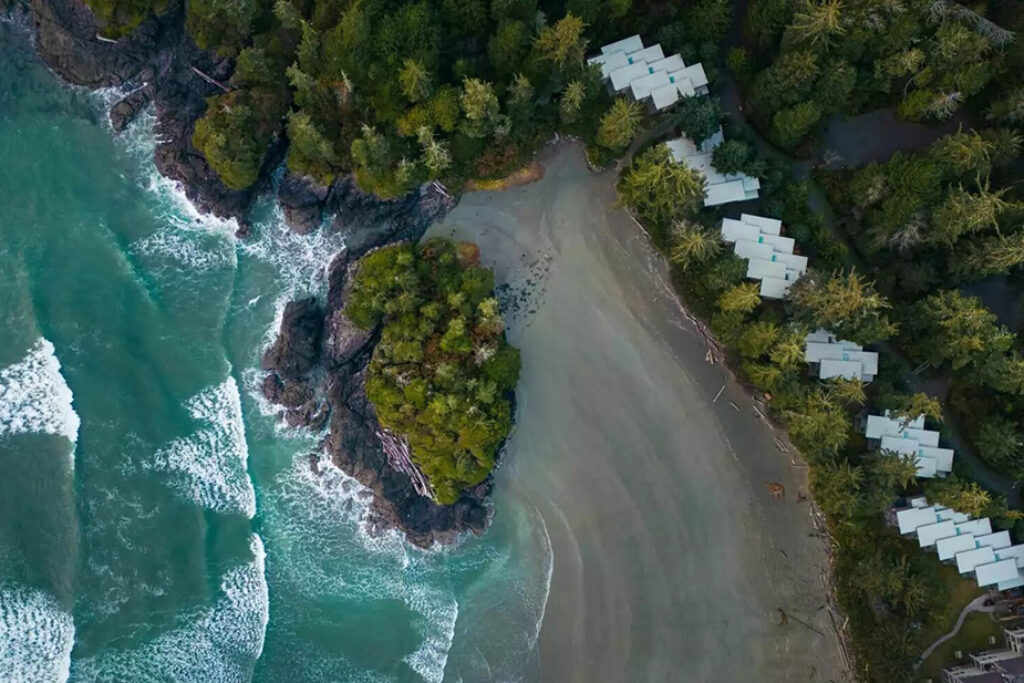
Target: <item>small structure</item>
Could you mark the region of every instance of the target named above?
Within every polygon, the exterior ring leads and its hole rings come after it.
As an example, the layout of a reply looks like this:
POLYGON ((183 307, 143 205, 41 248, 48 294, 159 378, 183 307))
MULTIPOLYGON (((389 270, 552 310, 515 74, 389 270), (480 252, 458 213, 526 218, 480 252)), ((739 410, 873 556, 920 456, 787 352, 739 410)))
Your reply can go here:
POLYGON ((715 206, 738 201, 744 201, 757 198, 761 182, 755 177, 740 173, 736 174, 724 174, 715 169, 712 163, 713 150, 724 141, 724 132, 720 129, 698 147, 689 139, 683 137, 671 140, 665 143, 676 162, 685 164, 706 178, 704 206, 715 206))
POLYGON ((1004 636, 1005 648, 969 654, 970 662, 951 667, 943 669, 943 682, 948 683, 1012 683, 1024 680, 1024 646, 1024 628, 1018 626, 1014 628, 1004 628, 1004 636))
MULTIPOLYGON (((1012 545, 1008 531, 993 532, 989 518, 971 519, 969 515, 938 505, 929 505, 922 495, 908 501, 908 506, 895 511, 895 524, 902 535, 916 535, 921 548, 934 547, 941 561, 956 564, 958 572, 965 576, 973 575, 980 587, 995 586, 999 591, 1024 586, 1024 545, 1012 545)), ((1024 627, 1013 635, 1015 646, 1019 649, 1024 648, 1024 627)), ((985 671, 987 666, 975 661, 975 665, 985 671)), ((1014 658, 1022 654, 1015 650, 1014 658)))
POLYGON ((792 283, 807 270, 807 257, 794 254, 795 240, 781 235, 782 221, 749 214, 741 214, 740 220, 725 218, 722 222, 721 234, 723 241, 734 245, 734 253, 748 262, 746 277, 760 281, 760 295, 765 298, 780 299, 784 297, 792 283))
POLYGON ((862 346, 850 341, 840 340, 833 334, 822 328, 807 335, 805 342, 805 361, 810 364, 812 372, 822 379, 843 378, 869 381, 873 380, 878 371, 878 354, 874 352, 864 351, 862 346))
POLYGON ((659 43, 645 48, 639 34, 602 46, 599 54, 589 57, 586 63, 600 66, 602 77, 613 94, 630 95, 636 102, 646 102, 652 111, 662 111, 672 106, 682 97, 708 94, 708 80, 701 64, 686 65, 679 54, 665 56, 659 43))
POLYGON ((888 410, 883 416, 873 415, 868 416, 865 428, 865 435, 869 442, 884 452, 889 453, 915 456, 918 469, 918 476, 927 478, 944 477, 952 471, 954 449, 939 447, 939 435, 937 431, 924 429, 924 415, 911 420, 898 420, 890 418, 890 414, 888 410))

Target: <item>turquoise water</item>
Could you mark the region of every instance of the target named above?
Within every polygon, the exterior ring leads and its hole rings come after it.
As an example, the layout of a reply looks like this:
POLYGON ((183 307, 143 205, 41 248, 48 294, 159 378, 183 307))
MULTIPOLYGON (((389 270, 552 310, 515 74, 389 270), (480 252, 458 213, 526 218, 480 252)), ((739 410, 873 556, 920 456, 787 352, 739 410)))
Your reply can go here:
POLYGON ((538 676, 536 642, 552 567, 544 524, 530 506, 498 489, 496 525, 483 537, 431 554, 408 547, 396 534, 372 537, 363 530, 366 494, 336 469, 316 477, 308 464, 318 436, 282 428, 258 395, 258 360, 285 302, 299 294, 325 294, 324 265, 342 243, 323 235, 296 237, 284 228, 271 203, 259 207, 255 236, 244 244, 233 239, 234 224, 197 216, 175 187, 157 176, 152 165, 152 117, 144 117, 122 136, 113 137, 103 112, 112 95, 64 87, 37 61, 23 27, 0 23, 0 371, 0 681, 386 681, 533 680, 538 676))

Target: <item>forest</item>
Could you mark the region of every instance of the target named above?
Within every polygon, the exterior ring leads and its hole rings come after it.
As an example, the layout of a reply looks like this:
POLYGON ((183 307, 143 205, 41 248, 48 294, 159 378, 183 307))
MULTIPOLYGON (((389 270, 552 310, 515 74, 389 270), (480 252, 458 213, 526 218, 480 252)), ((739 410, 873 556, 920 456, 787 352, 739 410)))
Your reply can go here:
POLYGON ((411 448, 411 459, 428 478, 436 500, 443 505, 456 502, 464 489, 481 483, 494 469, 498 450, 512 428, 512 404, 510 398, 519 376, 519 350, 507 344, 491 271, 474 264, 479 259, 474 246, 434 238, 415 246, 404 243, 377 250, 362 258, 344 313, 354 324, 366 330, 381 326, 381 341, 375 346, 367 377, 366 393, 375 406, 381 426, 405 437, 411 448))
MULTIPOLYGON (((961 578, 883 523, 885 510, 915 492, 972 515, 985 515, 1024 542, 1024 520, 1009 486, 983 488, 968 451, 1009 485, 1024 476, 1023 231, 1024 3, 1017 0, 752 0, 734 5, 726 0, 417 0, 188 0, 187 27, 198 45, 235 61, 229 92, 213 96, 193 142, 229 188, 246 188, 259 178, 271 140, 287 139, 287 168, 325 183, 351 173, 363 189, 389 199, 436 179, 457 193, 468 179, 498 179, 519 168, 557 134, 580 139, 594 167, 620 160, 619 196, 669 262, 677 291, 727 350, 728 362, 765 402, 808 462, 810 491, 827 520, 835 585, 860 681, 912 681, 921 651, 950 625, 949 604, 961 578), (583 58, 601 44, 635 33, 705 67, 712 96, 684 98, 669 115, 654 116, 632 101, 610 96, 583 58), (781 219, 813 266, 779 303, 764 301, 718 233, 722 218, 742 210, 781 219), (867 412, 920 416, 959 448, 953 476, 918 481, 913 461, 869 450, 856 424, 867 412), (721 126, 727 140, 712 153, 716 169, 753 175, 762 183, 758 201, 724 209, 704 209, 702 175, 672 160, 661 140, 683 134, 699 144, 721 126), (881 352, 879 374, 869 385, 857 380, 820 381, 807 375, 803 338, 818 326, 881 352), (883 157, 850 163, 829 147, 832 127, 881 112, 920 133, 922 145, 883 128, 870 131, 893 142, 883 157)), ((367 256, 346 312, 361 326, 384 325, 367 388, 385 426, 406 435, 442 503, 486 477, 511 420, 508 393, 518 372, 518 355, 503 340, 489 273, 461 265, 453 245, 393 246, 367 256), (440 417, 471 404, 487 419, 470 425, 440 417)), ((112 39, 130 32, 147 16, 165 10, 165 0, 88 0, 112 39)))

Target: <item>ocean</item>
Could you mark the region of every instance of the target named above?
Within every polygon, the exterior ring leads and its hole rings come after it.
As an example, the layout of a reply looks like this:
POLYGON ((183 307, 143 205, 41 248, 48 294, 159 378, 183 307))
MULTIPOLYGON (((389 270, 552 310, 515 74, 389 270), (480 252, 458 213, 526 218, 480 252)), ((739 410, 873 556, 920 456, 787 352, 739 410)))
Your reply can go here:
POLYGON ((316 476, 308 463, 321 435, 283 427, 259 394, 259 360, 289 299, 326 293, 326 264, 343 243, 321 231, 303 238, 288 232, 272 200, 258 205, 253 237, 244 242, 234 239, 235 223, 198 215, 175 185, 154 172, 151 112, 115 137, 104 114, 115 92, 92 92, 63 85, 37 60, 25 25, 0 21, 0 350, 0 680, 31 683, 51 681, 418 681, 535 680, 539 677, 536 645, 552 570, 552 551, 542 517, 514 496, 496 495, 497 519, 487 534, 439 551, 418 551, 395 533, 372 536, 364 528, 368 497, 358 484, 325 462, 316 476))

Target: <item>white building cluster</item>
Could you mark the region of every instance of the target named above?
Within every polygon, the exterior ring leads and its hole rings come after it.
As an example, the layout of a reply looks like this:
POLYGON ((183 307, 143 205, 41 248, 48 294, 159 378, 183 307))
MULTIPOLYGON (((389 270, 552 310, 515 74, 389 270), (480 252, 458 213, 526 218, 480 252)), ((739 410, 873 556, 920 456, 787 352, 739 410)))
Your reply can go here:
POLYGON ((806 336, 805 361, 811 365, 811 369, 822 379, 844 378, 849 379, 859 379, 866 382, 872 381, 878 372, 878 353, 864 350, 862 346, 850 341, 839 340, 833 333, 820 329, 806 336))
POLYGON ((587 63, 600 66, 603 79, 614 94, 628 94, 637 102, 646 103, 653 111, 662 111, 672 106, 682 97, 708 93, 708 79, 700 63, 687 66, 679 54, 665 56, 659 43, 645 48, 638 34, 601 47, 600 54, 588 58, 587 63))
POLYGON ((887 410, 885 415, 868 415, 865 431, 865 435, 869 442, 877 445, 882 452, 915 456, 918 476, 927 478, 944 477, 953 470, 954 449, 939 447, 939 432, 924 429, 924 416, 922 415, 911 421, 891 419, 887 410))
POLYGON ((721 234, 724 242, 734 244, 734 253, 747 261, 746 277, 760 281, 760 295, 765 298, 780 299, 784 297, 792 283, 807 271, 808 258, 794 253, 795 242, 793 238, 781 235, 782 221, 743 213, 739 220, 727 218, 722 220, 721 234))
POLYGON ((665 143, 676 162, 685 164, 692 169, 701 173, 706 179, 704 206, 715 206, 733 202, 749 200, 757 198, 760 187, 759 179, 742 173, 724 174, 718 171, 712 164, 713 150, 724 141, 724 133, 720 127, 715 134, 701 143, 699 147, 687 138, 683 137, 671 140, 665 143))
POLYGON ((980 587, 992 587, 1003 590, 1024 586, 1024 545, 1013 545, 1008 530, 993 532, 989 518, 971 519, 969 515, 955 511, 940 505, 929 505, 923 495, 909 500, 909 507, 897 510, 895 515, 900 534, 917 536, 921 548, 935 548, 941 561, 956 565, 961 575, 974 577, 980 587))

